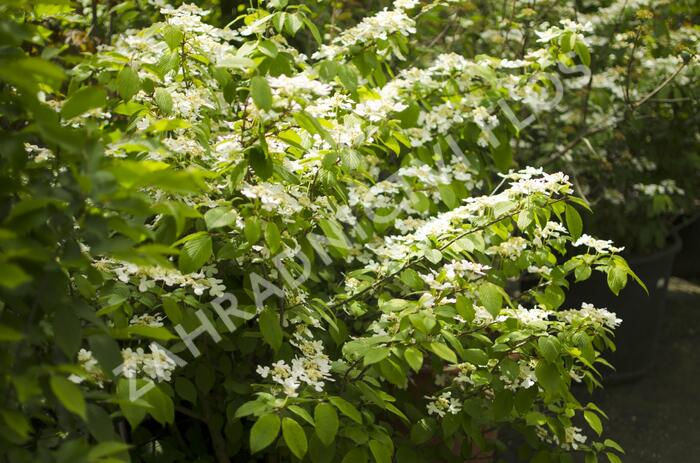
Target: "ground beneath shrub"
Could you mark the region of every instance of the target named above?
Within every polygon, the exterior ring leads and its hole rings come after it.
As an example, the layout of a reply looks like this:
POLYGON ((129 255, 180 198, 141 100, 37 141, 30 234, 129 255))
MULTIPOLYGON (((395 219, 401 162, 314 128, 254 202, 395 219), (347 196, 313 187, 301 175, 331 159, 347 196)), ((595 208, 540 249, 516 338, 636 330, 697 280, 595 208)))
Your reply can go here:
MULTIPOLYGON (((594 393, 593 398, 583 396, 579 398, 582 402, 593 401, 608 414, 609 420, 605 424, 606 436, 618 442, 626 451, 623 461, 627 463, 689 463, 700 462, 700 281, 693 283, 673 277, 670 283, 661 336, 654 365, 646 376, 634 382, 609 386, 594 393)), ((501 455, 502 460, 511 463, 522 463, 512 455, 501 455)))
POLYGON ((621 444, 626 451, 625 463, 683 463, 700 462, 700 286, 684 280, 673 278, 670 283, 663 328, 654 365, 648 375, 633 383, 611 386, 594 394, 594 402, 607 412, 610 419, 606 426, 608 436, 621 444))

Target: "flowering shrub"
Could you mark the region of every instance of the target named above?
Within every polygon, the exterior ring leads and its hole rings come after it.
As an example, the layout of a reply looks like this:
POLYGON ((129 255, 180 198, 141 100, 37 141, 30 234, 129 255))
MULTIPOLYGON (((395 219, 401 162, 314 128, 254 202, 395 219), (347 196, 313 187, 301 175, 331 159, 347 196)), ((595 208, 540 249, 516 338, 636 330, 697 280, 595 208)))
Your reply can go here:
MULTIPOLYGON (((587 207, 565 174, 529 167, 513 171, 511 139, 519 134, 510 118, 493 116, 487 107, 524 101, 543 108, 551 99, 551 73, 589 59, 585 27, 568 20, 539 32, 538 48, 518 59, 445 53, 419 65, 406 62, 422 15, 451 11, 451 4, 399 0, 306 55, 290 44, 302 29, 322 42, 308 7, 275 0, 248 10, 235 27, 221 29, 206 22, 207 12, 191 4, 161 6, 158 23, 121 32, 82 58, 52 49, 37 9, 3 6, 2 35, 2 159, 2 250, 0 340, 3 344, 2 450, 10 461, 160 461, 305 460, 319 462, 464 460, 500 446, 492 430, 509 426, 523 435, 533 461, 572 461, 571 452, 618 461, 619 445, 602 437, 602 410, 573 398, 572 383, 595 387, 619 319, 605 308, 563 306, 568 286, 603 271, 615 293, 634 275, 612 242, 585 235, 578 209, 587 207)), ((62 8, 48 16, 72 21, 62 8)))
POLYGON ((698 6, 671 1, 626 0, 573 2, 551 0, 537 3, 536 8, 528 2, 505 4, 497 2, 466 2, 457 13, 434 20, 435 32, 443 32, 436 42, 429 42, 430 49, 446 50, 473 49, 473 53, 493 54, 515 61, 531 56, 542 43, 559 43, 563 52, 582 53, 581 60, 588 68, 561 74, 560 98, 556 109, 539 107, 526 99, 514 104, 512 110, 518 117, 524 134, 513 144, 517 162, 565 172, 572 176, 579 192, 595 210, 586 227, 596 234, 605 234, 635 253, 647 253, 667 245, 676 218, 681 214, 696 212, 700 184, 696 175, 687 175, 700 167, 698 138, 693 135, 698 124, 698 6), (559 36, 549 31, 565 25, 569 32, 559 36))

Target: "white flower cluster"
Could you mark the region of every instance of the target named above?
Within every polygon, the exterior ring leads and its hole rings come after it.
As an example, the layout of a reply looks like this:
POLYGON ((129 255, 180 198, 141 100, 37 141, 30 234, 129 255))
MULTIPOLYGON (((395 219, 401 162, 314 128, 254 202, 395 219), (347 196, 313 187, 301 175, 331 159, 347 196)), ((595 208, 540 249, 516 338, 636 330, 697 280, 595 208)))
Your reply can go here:
POLYGON ((520 389, 528 389, 537 383, 537 378, 535 372, 536 364, 537 360, 533 359, 528 360, 520 359, 518 362, 518 377, 513 379, 507 375, 501 375, 500 378, 504 383, 504 388, 513 391, 520 389))
POLYGON ((677 186, 675 180, 671 179, 665 179, 659 184, 646 184, 638 183, 632 186, 635 190, 640 192, 645 195, 651 197, 659 195, 679 195, 681 196, 685 194, 684 190, 677 186))
POLYGON ((137 284, 140 292, 145 292, 156 286, 159 281, 168 286, 190 287, 196 295, 201 296, 206 290, 213 298, 223 295, 226 289, 222 280, 214 277, 218 270, 215 266, 204 266, 199 272, 184 274, 176 270, 155 266, 141 266, 127 262, 120 262, 107 259, 100 259, 92 264, 100 270, 115 274, 119 280, 125 283, 131 282, 137 284))
POLYGON ((122 375, 127 378, 136 378, 141 373, 156 381, 170 381, 172 372, 175 368, 176 364, 156 343, 151 343, 149 347, 151 352, 147 353, 140 346, 135 350, 128 348, 122 349, 123 364, 122 375))
POLYGON ((622 319, 618 318, 614 312, 610 312, 605 308, 595 308, 592 304, 583 302, 580 309, 565 310, 557 312, 557 317, 569 324, 585 322, 598 327, 606 327, 610 329, 614 329, 622 323, 622 319))
POLYGON ((81 348, 78 353, 77 357, 78 363, 83 369, 83 375, 79 376, 79 375, 72 374, 67 378, 74 383, 79 384, 86 380, 100 388, 103 388, 105 378, 104 374, 99 365, 98 361, 94 357, 91 351, 81 348))
MULTIPOLYGON (((334 58, 345 53, 352 47, 356 45, 366 46, 379 40, 386 41, 391 35, 398 34, 408 36, 416 32, 414 20, 406 14, 406 10, 415 6, 416 2, 408 0, 399 0, 394 5, 395 9, 391 10, 385 9, 372 16, 363 19, 359 24, 342 32, 330 45, 323 45, 311 58, 318 59, 334 58)), ((398 54, 398 49, 393 51, 398 54)))
POLYGON ((164 319, 162 315, 141 314, 143 315, 134 316, 130 319, 129 324, 133 326, 160 327, 163 327, 163 321, 164 319))
POLYGON ((548 43, 561 37, 566 34, 572 34, 573 40, 583 41, 585 43, 583 33, 588 33, 593 31, 593 25, 590 21, 584 24, 580 24, 574 21, 567 19, 562 19, 560 23, 562 27, 552 26, 544 31, 535 31, 535 33, 538 37, 538 42, 543 43, 548 43))
POLYGON ((523 325, 528 328, 536 330, 546 330, 550 323, 549 319, 551 312, 542 309, 538 307, 526 308, 520 305, 515 309, 506 309, 502 311, 503 314, 516 319, 523 325))
POLYGON ((293 343, 304 355, 293 358, 290 365, 283 360, 278 361, 269 366, 258 365, 256 371, 263 378, 270 378, 281 387, 283 394, 289 397, 297 397, 299 388, 304 384, 311 386, 318 392, 323 391, 325 381, 333 381, 330 373, 331 365, 328 356, 323 353, 323 345, 320 341, 298 340, 293 343))
POLYGON ((447 391, 436 397, 430 396, 424 397, 430 400, 427 406, 427 410, 428 414, 443 417, 447 414, 458 414, 462 408, 460 401, 452 396, 451 392, 447 391))
MULTIPOLYGON (((410 234, 386 236, 381 246, 371 247, 372 251, 386 260, 403 261, 425 251, 424 244, 432 239, 444 238, 463 232, 465 224, 474 223, 498 205, 509 205, 501 215, 505 216, 512 212, 519 202, 530 199, 534 193, 552 197, 558 194, 571 192, 571 185, 567 176, 561 173, 547 174, 540 170, 531 169, 511 173, 507 176, 512 180, 509 188, 500 193, 488 196, 470 197, 465 200, 466 204, 431 218, 424 222, 410 234)), ((514 237, 493 248, 491 252, 503 254, 514 259, 527 247, 527 241, 521 237, 514 237)))
POLYGON ((582 433, 582 429, 577 427, 567 427, 564 431, 565 436, 563 441, 560 441, 559 437, 555 434, 549 432, 544 428, 539 425, 536 429, 537 435, 542 441, 559 446, 564 450, 576 450, 587 441, 587 437, 582 433))
POLYGON ((585 246, 589 248, 595 249, 598 254, 609 254, 622 252, 624 249, 624 247, 615 247, 611 240, 603 240, 597 239, 587 234, 583 234, 580 238, 576 240, 573 244, 574 247, 585 246))
MULTIPOLYGON (((121 353, 123 361, 121 365, 121 375, 126 378, 136 378, 140 376, 145 376, 155 381, 170 381, 176 364, 156 343, 150 343, 150 352, 145 352, 143 348, 139 347, 134 350, 127 348, 122 349, 121 353)), ((81 348, 78 354, 78 362, 84 371, 82 375, 71 374, 68 379, 73 382, 79 384, 86 380, 100 388, 104 386, 105 375, 91 351, 81 348)))

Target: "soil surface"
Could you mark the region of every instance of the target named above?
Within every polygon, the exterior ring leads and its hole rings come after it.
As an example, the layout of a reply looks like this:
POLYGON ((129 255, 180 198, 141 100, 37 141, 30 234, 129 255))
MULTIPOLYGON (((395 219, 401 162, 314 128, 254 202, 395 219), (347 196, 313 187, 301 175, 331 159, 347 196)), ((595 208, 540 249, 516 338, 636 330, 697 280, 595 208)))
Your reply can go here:
MULTIPOLYGON (((607 413, 609 420, 605 423, 605 435, 619 443, 626 451, 623 461, 627 463, 700 463, 700 281, 691 282, 673 277, 669 284, 669 292, 664 315, 662 331, 653 367, 643 378, 623 384, 609 385, 604 389, 595 391, 592 398, 584 392, 578 399, 584 403, 591 400, 607 413)), ((512 455, 501 455, 501 459, 510 463, 522 463, 512 455)))

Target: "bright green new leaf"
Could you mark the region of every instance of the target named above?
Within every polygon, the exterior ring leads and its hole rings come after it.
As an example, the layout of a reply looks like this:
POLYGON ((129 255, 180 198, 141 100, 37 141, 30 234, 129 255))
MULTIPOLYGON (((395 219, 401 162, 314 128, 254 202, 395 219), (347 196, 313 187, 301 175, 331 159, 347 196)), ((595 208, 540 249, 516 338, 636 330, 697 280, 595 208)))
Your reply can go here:
POLYGON ((269 110, 272 108, 273 100, 272 92, 266 79, 260 76, 255 76, 251 79, 250 90, 253 101, 258 108, 264 110, 269 110))
POLYGON ((337 413, 334 407, 327 403, 319 403, 315 408, 314 412, 315 428, 316 434, 324 445, 328 446, 332 444, 335 439, 339 426, 339 421, 337 413))
POLYGON ((306 435, 303 428, 293 419, 285 416, 282 421, 282 431, 285 442, 294 455, 301 460, 306 455, 308 448, 308 443, 306 435))
POLYGON ((201 235, 194 239, 187 241, 183 246, 180 252, 179 261, 179 268, 181 272, 186 274, 198 271, 209 259, 213 253, 212 240, 209 235, 201 235))
POLYGON ((278 436, 280 428, 280 419, 278 415, 274 414, 267 414, 259 418, 251 428, 250 437, 250 445, 251 453, 256 453, 268 447, 278 436))
POLYGON ((458 359, 454 351, 444 344, 439 342, 431 342, 429 345, 430 350, 441 358, 451 363, 457 363, 458 359))
POLYGON ((137 72, 128 66, 125 66, 119 73, 117 77, 117 91, 122 98, 127 101, 131 99, 141 88, 141 82, 137 72))
POLYGON ((329 398, 330 402, 337 408, 345 415, 351 419, 359 424, 362 424, 362 416, 359 410, 353 405, 344 399, 340 397, 333 396, 329 398))

